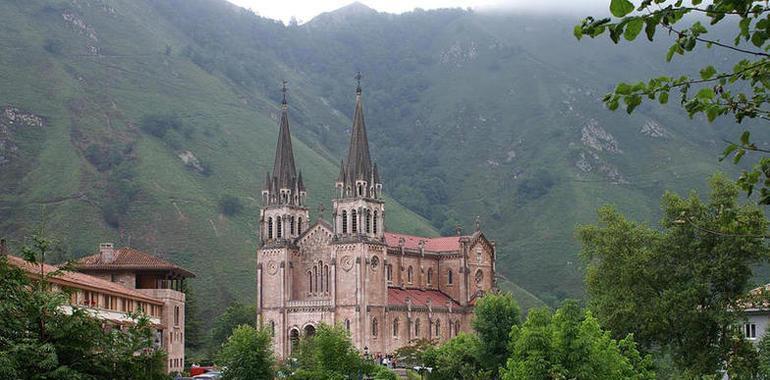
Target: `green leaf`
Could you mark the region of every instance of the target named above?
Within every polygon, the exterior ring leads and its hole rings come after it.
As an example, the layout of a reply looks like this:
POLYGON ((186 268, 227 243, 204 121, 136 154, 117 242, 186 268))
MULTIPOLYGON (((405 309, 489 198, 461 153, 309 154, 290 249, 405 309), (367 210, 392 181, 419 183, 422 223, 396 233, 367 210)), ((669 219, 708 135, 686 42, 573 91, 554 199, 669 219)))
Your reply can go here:
POLYGON ((738 148, 738 146, 734 144, 729 144, 725 149, 719 159, 719 161, 722 161, 738 148))
POLYGON ((610 7, 610 11, 614 17, 623 17, 630 13, 634 10, 634 5, 628 0, 611 0, 610 7))
POLYGON ((583 34, 583 29, 581 25, 576 25, 573 30, 573 35, 579 40, 582 38, 583 34))
POLYGON ((712 100, 716 95, 713 89, 708 87, 699 90, 697 94, 696 93, 696 98, 702 100, 712 100))
POLYGON ((619 83, 616 87, 615 92, 620 95, 628 95, 632 92, 633 88, 630 84, 626 83, 619 83))
POLYGON ((711 78, 716 74, 716 69, 712 66, 710 65, 700 70, 700 75, 703 80, 707 80, 711 78))
POLYGON ((641 31, 644 24, 644 21, 640 18, 635 18, 628 22, 624 34, 624 38, 629 41, 633 41, 638 35, 641 31))
POLYGON ((660 104, 665 104, 668 102, 669 94, 668 92, 661 92, 658 97, 660 104))
POLYGON ((649 18, 645 20, 646 25, 645 26, 645 32, 647 37, 649 41, 653 41, 654 35, 656 31, 657 24, 657 20, 654 20, 650 18, 649 18))
POLYGON ((751 41, 754 45, 758 47, 762 47, 762 46, 767 39, 767 35, 765 32, 761 32, 757 31, 751 37, 751 41))
POLYGON ((743 132, 740 138, 740 140, 741 144, 746 145, 748 145, 750 140, 750 132, 747 130, 743 132))

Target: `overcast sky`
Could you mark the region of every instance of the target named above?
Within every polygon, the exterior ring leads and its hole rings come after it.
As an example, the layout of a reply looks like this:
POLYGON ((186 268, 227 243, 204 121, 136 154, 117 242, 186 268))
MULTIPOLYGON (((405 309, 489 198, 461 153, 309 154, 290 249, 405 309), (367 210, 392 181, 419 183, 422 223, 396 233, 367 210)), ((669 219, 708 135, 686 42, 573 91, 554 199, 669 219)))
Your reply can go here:
MULTIPOLYGON (((480 11, 485 9, 504 8, 526 11, 538 11, 579 13, 585 15, 608 10, 610 0, 359 0, 364 4, 381 12, 400 13, 412 10, 416 8, 430 9, 452 7, 473 8, 480 11)), ((292 17, 296 17, 300 22, 305 22, 321 13, 334 10, 353 2, 353 0, 228 0, 231 2, 249 9, 262 16, 275 19, 279 19, 287 23, 292 17)))

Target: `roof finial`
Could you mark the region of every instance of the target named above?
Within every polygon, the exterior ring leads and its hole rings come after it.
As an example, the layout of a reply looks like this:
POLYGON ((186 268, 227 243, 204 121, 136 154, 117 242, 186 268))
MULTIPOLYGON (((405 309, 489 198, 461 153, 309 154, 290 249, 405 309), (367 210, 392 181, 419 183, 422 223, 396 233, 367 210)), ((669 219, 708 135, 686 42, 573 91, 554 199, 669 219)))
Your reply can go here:
POLYGON ((286 86, 288 82, 285 80, 283 80, 282 83, 282 93, 283 97, 282 101, 282 105, 287 105, 286 92, 287 94, 287 86, 286 86))
POLYGON ((318 208, 318 220, 323 219, 323 215, 325 210, 324 204, 323 203, 319 203, 318 208))
POLYGON ((476 216, 475 221, 475 225, 476 231, 480 231, 481 227, 480 216, 476 216))
POLYGON ((361 87, 361 83, 362 75, 360 71, 358 71, 354 78, 357 80, 357 86, 356 93, 360 95, 362 91, 361 87))

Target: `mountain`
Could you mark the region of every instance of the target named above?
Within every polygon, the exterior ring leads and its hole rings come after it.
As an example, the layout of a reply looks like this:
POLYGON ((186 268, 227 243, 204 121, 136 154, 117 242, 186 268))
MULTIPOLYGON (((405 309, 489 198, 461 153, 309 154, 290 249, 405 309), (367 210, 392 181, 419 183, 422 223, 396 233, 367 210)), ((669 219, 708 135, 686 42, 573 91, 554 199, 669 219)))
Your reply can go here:
POLYGON ((287 79, 296 160, 305 177, 311 203, 328 202, 349 135, 356 72, 361 70, 370 145, 389 197, 387 223, 390 230, 421 234, 452 233, 458 224, 472 230, 477 215, 487 235, 497 240, 499 281, 529 306, 582 295, 582 266, 573 232, 577 224, 593 222, 595 209, 608 201, 632 217, 655 222, 659 198, 666 189, 682 192, 705 188, 705 178, 717 168, 732 174, 737 168, 716 161, 725 139, 737 133, 734 126, 687 119, 675 106, 642 105, 634 116, 606 111, 600 97, 619 80, 642 80, 658 72, 693 72, 689 65, 703 59, 722 60, 714 52, 664 65, 665 44, 639 43, 618 48, 603 40, 577 42, 570 34, 579 17, 480 13, 456 9, 387 14, 356 4, 321 15, 303 25, 283 25, 220 0, 14 0, 0 3, 0 200, 0 234, 19 240, 44 220, 44 229, 67 243, 61 259, 93 252, 98 242, 111 241, 146 249, 198 273, 193 283, 206 319, 216 314, 228 301, 253 299, 256 233, 262 177, 272 163, 281 80, 287 79))

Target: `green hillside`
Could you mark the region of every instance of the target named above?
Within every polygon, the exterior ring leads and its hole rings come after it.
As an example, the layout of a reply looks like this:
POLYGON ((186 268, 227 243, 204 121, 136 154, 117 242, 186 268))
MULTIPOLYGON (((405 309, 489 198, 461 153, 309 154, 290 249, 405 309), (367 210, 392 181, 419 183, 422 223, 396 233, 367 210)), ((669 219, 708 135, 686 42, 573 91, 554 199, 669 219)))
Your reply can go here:
POLYGON ((109 240, 149 250, 199 273, 194 285, 207 318, 230 300, 253 298, 258 196, 264 174, 272 163, 281 80, 288 80, 296 159, 307 181, 311 204, 330 203, 337 164, 347 146, 356 70, 362 71, 368 133, 373 156, 380 166, 386 192, 396 200, 388 202, 388 229, 414 233, 452 233, 458 223, 470 229, 477 214, 487 234, 497 241, 501 286, 514 292, 526 307, 582 295, 582 269, 573 230, 577 224, 593 222, 595 208, 611 202, 633 218, 656 222, 659 198, 666 189, 682 192, 705 188, 705 178, 718 169, 734 174, 736 167, 716 161, 724 139, 738 134, 736 126, 689 119, 674 106, 642 105, 633 116, 606 111, 600 97, 619 80, 642 80, 655 73, 683 71, 703 55, 664 64, 665 42, 616 47, 604 40, 577 42, 570 33, 579 16, 537 16, 476 13, 458 9, 382 14, 356 3, 303 24, 286 26, 219 0, 136 0, 16 1, 0 3, 0 113, 0 233, 19 240, 42 219, 46 229, 64 240, 75 257, 93 251, 98 242, 109 240), (236 196, 243 210, 228 217, 220 211, 220 200, 236 196))
MULTIPOLYGON (((0 232, 17 243, 44 219, 46 232, 66 242, 68 251, 78 257, 93 252, 102 240, 144 248, 196 272, 199 277, 193 282, 205 313, 209 316, 232 300, 250 301, 254 294, 256 234, 259 211, 259 193, 266 170, 271 166, 277 134, 274 101, 257 94, 245 95, 225 78, 206 72, 180 52, 190 41, 145 3, 132 1, 78 2, 17 1, 0 3, 4 21, 0 27, 0 115, 0 190, 0 232), (239 214, 227 217, 219 211, 219 201, 226 196, 238 196, 243 208, 239 214)), ((297 141, 294 146, 299 168, 303 171, 312 204, 326 202, 327 208, 337 173, 334 156, 297 141)), ((388 201, 389 228, 416 233, 436 233, 425 220, 394 202, 388 201)), ((303 122, 293 119, 293 126, 301 131, 303 122)), ((276 92, 281 77, 272 79, 276 92)), ((336 122, 350 125, 342 115, 336 122)))

